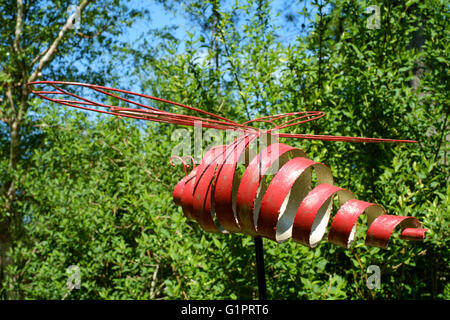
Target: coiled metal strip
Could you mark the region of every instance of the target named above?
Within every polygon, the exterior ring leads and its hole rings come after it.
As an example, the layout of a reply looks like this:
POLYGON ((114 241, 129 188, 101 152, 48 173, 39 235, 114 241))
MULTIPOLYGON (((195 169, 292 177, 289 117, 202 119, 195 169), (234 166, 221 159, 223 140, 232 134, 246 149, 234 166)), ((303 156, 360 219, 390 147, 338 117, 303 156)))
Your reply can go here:
POLYGON ((357 221, 362 214, 366 214, 368 227, 366 245, 386 248, 392 234, 397 227, 402 230, 400 238, 408 240, 424 240, 427 229, 422 229, 419 221, 413 217, 387 215, 380 205, 355 199, 351 192, 333 185, 333 179, 330 169, 323 164, 310 160, 302 150, 277 142, 270 144, 249 160, 242 177, 237 172, 237 166, 245 157, 249 158, 251 146, 260 137, 256 134, 246 134, 239 137, 230 144, 218 146, 208 151, 199 165, 177 184, 173 195, 175 203, 181 206, 186 217, 197 221, 204 230, 210 232, 240 232, 255 236, 262 236, 280 243, 291 238, 297 242, 310 247, 316 247, 325 234, 330 219, 335 195, 339 197, 339 209, 333 218, 328 235, 328 241, 346 248, 350 247, 355 238, 357 221), (314 168, 318 184, 312 188, 312 174, 314 168), (266 178, 273 177, 267 186, 266 178))

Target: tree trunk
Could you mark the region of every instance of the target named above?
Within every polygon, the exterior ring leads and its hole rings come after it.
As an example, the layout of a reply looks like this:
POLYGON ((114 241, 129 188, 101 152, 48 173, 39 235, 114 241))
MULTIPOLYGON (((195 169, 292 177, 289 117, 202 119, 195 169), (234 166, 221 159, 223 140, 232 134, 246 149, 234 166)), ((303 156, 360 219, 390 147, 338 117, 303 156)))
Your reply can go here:
MULTIPOLYGON (((9 186, 7 189, 5 211, 6 215, 0 218, 0 288, 4 287, 4 282, 6 275, 6 268, 11 262, 7 255, 8 250, 12 247, 12 233, 11 226, 13 220, 18 218, 18 214, 14 208, 14 203, 16 199, 17 184, 15 174, 17 167, 20 151, 20 128, 23 117, 22 115, 25 111, 26 105, 20 105, 16 115, 10 122, 10 143, 9 166, 9 175, 10 179, 9 186)), ((26 95, 19 101, 26 101, 26 95)))
MULTIPOLYGON (((416 65, 413 71, 414 77, 411 81, 410 84, 414 91, 417 91, 418 87, 420 83, 420 79, 423 75, 426 69, 426 67, 424 63, 420 60, 415 60, 416 65)), ((416 50, 417 51, 421 51, 423 46, 425 42, 423 35, 423 25, 420 25, 418 30, 415 33, 412 38, 409 44, 408 49, 416 50)))

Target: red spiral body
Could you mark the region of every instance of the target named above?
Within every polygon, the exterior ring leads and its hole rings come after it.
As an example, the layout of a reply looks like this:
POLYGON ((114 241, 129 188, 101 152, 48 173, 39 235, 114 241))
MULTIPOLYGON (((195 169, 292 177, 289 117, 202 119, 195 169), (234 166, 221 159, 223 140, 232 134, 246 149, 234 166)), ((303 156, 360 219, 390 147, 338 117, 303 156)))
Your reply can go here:
POLYGON ((290 238, 307 246, 315 247, 325 233, 331 213, 334 195, 338 194, 340 207, 333 219, 328 236, 329 241, 348 248, 354 239, 358 217, 364 212, 367 216, 368 230, 365 244, 385 248, 394 229, 398 226, 402 229, 401 238, 411 240, 423 240, 426 232, 416 218, 386 215, 383 208, 376 204, 356 200, 350 192, 333 185, 333 179, 329 167, 308 159, 302 150, 277 142, 270 144, 252 157, 251 153, 252 145, 262 137, 251 124, 263 122, 274 127, 266 132, 279 137, 317 140, 374 143, 417 143, 411 140, 283 133, 279 130, 322 118, 326 114, 322 111, 300 111, 267 116, 250 120, 242 124, 204 110, 168 100, 119 89, 90 84, 58 81, 35 81, 27 84, 31 92, 44 99, 75 108, 123 117, 188 126, 197 126, 222 130, 238 130, 244 133, 231 144, 216 147, 207 152, 199 166, 177 184, 174 193, 174 203, 181 205, 187 218, 196 220, 204 230, 211 232, 241 232, 255 236, 261 236, 281 242, 290 238), (186 114, 159 109, 140 102, 135 97, 161 102, 175 106, 190 113, 186 114), (246 166, 244 173, 240 176, 238 165, 244 158, 246 166), (312 188, 312 168, 316 173, 317 185, 312 188), (265 182, 268 176, 274 176, 267 187, 265 182), (110 104, 111 98, 124 105, 110 104), (98 100, 97 95, 109 98, 98 100), (42 87, 36 91, 33 86, 42 87))
POLYGON ((367 216, 368 230, 366 240, 367 245, 386 248, 392 233, 397 226, 401 228, 401 238, 409 240, 424 240, 426 229, 422 229, 419 221, 413 217, 387 215, 380 205, 358 200, 348 191, 333 185, 333 180, 330 169, 321 163, 310 160, 302 150, 277 142, 270 144, 251 158, 251 146, 256 144, 259 134, 244 134, 228 145, 217 146, 207 152, 199 165, 195 168, 178 183, 174 190, 173 197, 176 204, 181 206, 186 217, 197 221, 204 230, 210 232, 240 232, 255 236, 261 236, 280 242, 290 239, 307 246, 315 247, 323 237, 331 214, 334 195, 338 195, 340 206, 332 221, 327 241, 349 248, 355 235, 358 217, 364 212, 367 216), (314 167, 317 179, 317 186, 311 187, 312 171, 314 167), (238 163, 247 163, 243 174, 239 176, 238 163), (266 176, 274 176, 267 187, 265 180, 266 176))

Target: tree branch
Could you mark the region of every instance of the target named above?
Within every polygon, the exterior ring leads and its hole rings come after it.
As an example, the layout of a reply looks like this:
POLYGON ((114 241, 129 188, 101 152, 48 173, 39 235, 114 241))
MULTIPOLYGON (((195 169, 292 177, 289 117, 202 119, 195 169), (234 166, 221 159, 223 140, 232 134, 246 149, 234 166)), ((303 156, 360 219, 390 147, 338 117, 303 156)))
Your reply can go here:
POLYGON ((30 65, 32 66, 46 53, 48 49, 44 49, 46 50, 41 51, 32 61, 30 65))
POLYGON ((22 33, 23 15, 23 1, 21 0, 17 0, 17 15, 15 32, 15 36, 13 44, 14 51, 18 54, 20 47, 20 38, 22 33))
MULTIPOLYGON (((438 145, 435 152, 434 158, 434 162, 436 162, 438 157, 441 146, 444 139, 444 134, 446 131, 446 126, 449 114, 449 110, 448 108, 442 125, 441 134, 439 140, 438 145)), ((444 161, 445 159, 445 151, 444 153, 444 161)), ((444 163, 445 165, 445 160, 444 163)))
POLYGON ((228 61, 229 62, 232 69, 232 72, 235 79, 236 83, 237 84, 240 96, 244 105, 245 111, 249 121, 251 118, 250 113, 248 109, 247 100, 244 96, 243 92, 243 88, 239 79, 238 75, 237 75, 235 66, 232 60, 231 59, 231 54, 226 43, 226 41, 225 37, 221 28, 219 26, 218 30, 223 42, 225 50, 227 55, 228 61))
MULTIPOLYGON (((14 113, 16 110, 14 104, 14 102, 12 94, 12 86, 9 82, 7 85, 7 89, 5 93, 7 99, 7 103, 9 103, 11 111, 9 112, 14 113)), ((11 114, 6 116, 9 116, 8 121, 9 123, 11 120, 11 114)))
POLYGON ((95 38, 102 34, 110 25, 111 24, 105 24, 100 30, 93 34, 89 35, 90 34, 85 34, 79 31, 78 30, 77 35, 84 38, 91 39, 95 38))
MULTIPOLYGON (((58 34, 58 35, 45 53, 39 60, 38 66, 30 76, 28 79, 28 83, 34 81, 38 78, 39 74, 50 61, 54 55, 60 43, 64 37, 67 32, 72 27, 72 21, 73 17, 70 16, 58 34)), ((83 0, 79 6, 79 10, 80 14, 82 13, 85 8, 92 0, 83 0)))

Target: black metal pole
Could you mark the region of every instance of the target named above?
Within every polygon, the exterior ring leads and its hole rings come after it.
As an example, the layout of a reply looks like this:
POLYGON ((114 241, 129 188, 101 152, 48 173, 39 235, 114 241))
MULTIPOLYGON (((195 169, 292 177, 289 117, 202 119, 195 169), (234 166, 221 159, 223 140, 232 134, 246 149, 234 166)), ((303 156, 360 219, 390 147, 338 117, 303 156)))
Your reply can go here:
POLYGON ((256 263, 257 275, 258 289, 259 299, 262 300, 267 300, 266 284, 265 273, 264 260, 263 243, 263 239, 260 237, 254 237, 255 250, 256 256, 256 263))

